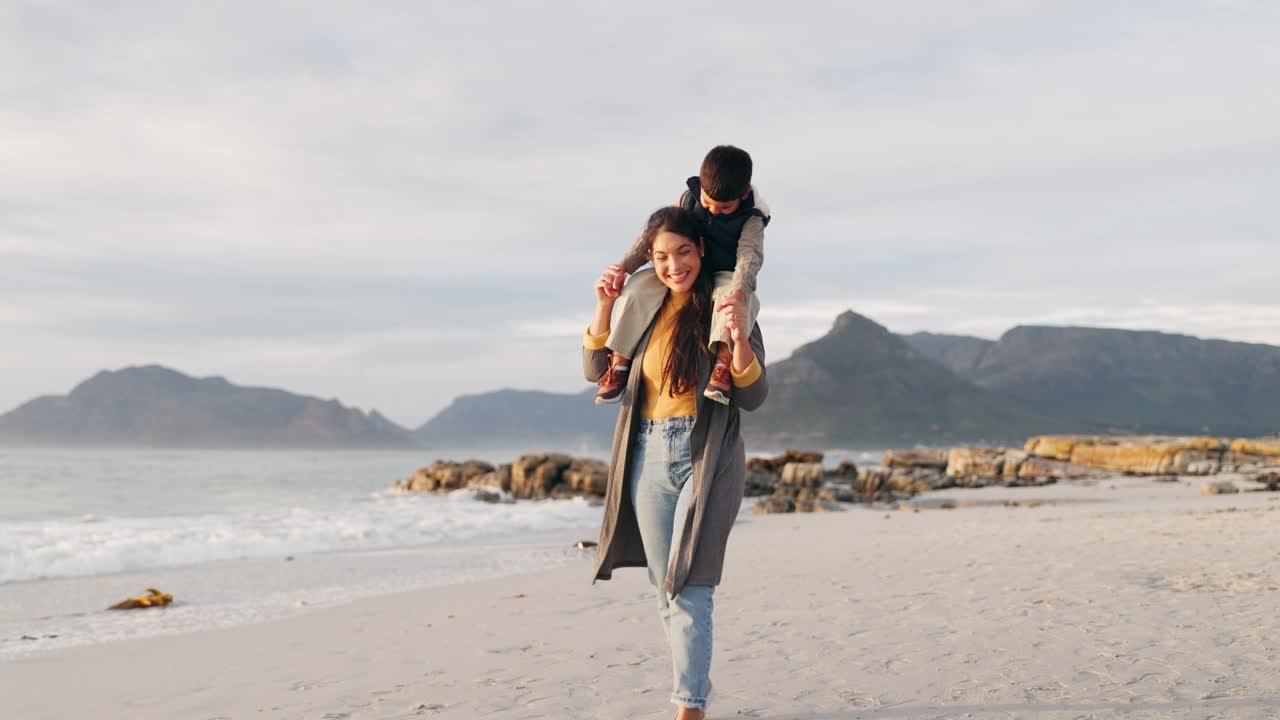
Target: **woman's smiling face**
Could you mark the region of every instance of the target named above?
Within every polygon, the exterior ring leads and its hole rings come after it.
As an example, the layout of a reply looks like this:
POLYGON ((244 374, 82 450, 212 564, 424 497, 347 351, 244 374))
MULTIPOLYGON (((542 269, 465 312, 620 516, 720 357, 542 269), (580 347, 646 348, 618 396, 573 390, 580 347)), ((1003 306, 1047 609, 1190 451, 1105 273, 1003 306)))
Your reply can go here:
POLYGON ((651 246, 651 256, 658 277, 672 292, 683 293, 690 291, 701 269, 702 263, 702 251, 700 245, 689 238, 663 229, 655 237, 651 246))

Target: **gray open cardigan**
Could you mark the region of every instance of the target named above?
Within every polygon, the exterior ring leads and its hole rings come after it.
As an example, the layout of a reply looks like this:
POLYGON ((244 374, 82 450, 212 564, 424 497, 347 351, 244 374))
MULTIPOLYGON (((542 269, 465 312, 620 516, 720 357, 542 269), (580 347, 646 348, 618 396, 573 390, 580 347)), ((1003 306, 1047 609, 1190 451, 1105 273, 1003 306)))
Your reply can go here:
MULTIPOLYGON (((687 585, 716 585, 720 582, 727 540, 744 497, 745 451, 740 430, 740 410, 753 411, 763 404, 768 391, 763 340, 757 324, 748 339, 763 372, 750 386, 733 388, 729 407, 703 398, 711 368, 705 357, 701 363, 696 391, 696 418, 691 435, 693 499, 685 519, 676 519, 683 532, 673 545, 663 589, 674 597, 687 585)), ((604 514, 596 557, 594 580, 610 579, 614 567, 646 567, 646 557, 629 493, 625 492, 632 442, 639 423, 637 396, 641 389, 642 361, 654 326, 652 322, 637 348, 619 412, 613 440, 604 514)), ((608 368, 608 350, 583 350, 584 377, 596 383, 608 368)))

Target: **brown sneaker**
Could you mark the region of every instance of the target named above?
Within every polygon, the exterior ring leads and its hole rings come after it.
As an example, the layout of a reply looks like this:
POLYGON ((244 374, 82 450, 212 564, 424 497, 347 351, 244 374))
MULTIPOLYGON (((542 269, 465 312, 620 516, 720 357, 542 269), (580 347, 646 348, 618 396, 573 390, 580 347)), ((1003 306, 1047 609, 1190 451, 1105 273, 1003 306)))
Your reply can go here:
POLYGON ((716 362, 713 367, 709 381, 704 393, 704 397, 729 406, 732 380, 730 370, 732 359, 731 351, 726 347, 722 347, 717 354, 716 362))
POLYGON ((609 353, 609 367, 598 383, 599 388, 595 400, 596 404, 610 404, 620 402, 627 382, 630 360, 617 353, 609 353))

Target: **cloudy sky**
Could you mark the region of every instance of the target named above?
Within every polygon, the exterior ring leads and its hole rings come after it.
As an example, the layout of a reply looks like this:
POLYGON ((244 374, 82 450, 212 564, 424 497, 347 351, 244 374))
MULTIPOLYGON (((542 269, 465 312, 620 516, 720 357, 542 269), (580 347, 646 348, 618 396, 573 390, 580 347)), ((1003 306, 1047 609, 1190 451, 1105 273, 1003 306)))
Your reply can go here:
POLYGON ((653 208, 673 199, 711 145, 736 143, 755 157, 757 185, 774 210, 760 282, 763 327, 774 360, 827 330, 837 312, 853 308, 896 331, 935 330, 995 338, 1017 323, 1146 328, 1280 345, 1280 48, 1280 4, 1266 0, 1114 2, 1017 0, 794 3, 406 2, 0 2, 0 412, 43 393, 63 393, 96 370, 148 363, 339 399, 416 427, 459 395, 501 388, 580 389, 578 341, 591 313, 591 282, 622 252, 653 208))

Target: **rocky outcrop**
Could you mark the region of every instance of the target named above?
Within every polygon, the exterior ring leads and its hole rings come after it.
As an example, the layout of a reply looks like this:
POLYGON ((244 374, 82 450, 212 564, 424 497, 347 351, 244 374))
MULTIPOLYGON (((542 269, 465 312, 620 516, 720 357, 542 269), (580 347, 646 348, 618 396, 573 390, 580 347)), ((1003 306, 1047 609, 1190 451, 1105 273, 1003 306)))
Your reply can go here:
POLYGON ((1280 458, 1270 456, 1236 452, 1229 449, 1223 456, 1220 466, 1220 472, 1240 472, 1275 465, 1280 465, 1280 458))
POLYGON ((753 511, 757 514, 800 512, 826 512, 843 510, 840 504, 857 500, 854 490, 858 468, 850 461, 844 461, 833 471, 824 470, 821 453, 789 450, 775 458, 756 458, 748 462, 748 484, 770 488, 768 497, 757 502, 753 511), (766 482, 764 478, 771 478, 771 482, 766 482))
POLYGON ((851 460, 844 460, 839 463, 834 471, 828 474, 840 478, 849 478, 851 481, 858 476, 859 470, 856 464, 851 460))
POLYGON ((439 460, 431 465, 421 468, 405 479, 395 484, 395 489, 413 492, 444 492, 459 489, 467 486, 469 482, 494 471, 495 467, 482 461, 472 460, 457 462, 439 460))
POLYGON ((586 497, 602 497, 606 491, 609 465, 596 459, 576 458, 561 453, 541 453, 522 456, 513 463, 496 466, 477 460, 462 462, 439 461, 418 470, 393 486, 398 490, 414 492, 445 492, 471 487, 477 500, 502 503, 512 498, 531 499, 586 497))
POLYGON ((848 488, 838 488, 829 486, 817 488, 790 485, 779 487, 772 495, 757 502, 753 510, 754 514, 770 514, 796 512, 838 512, 844 509, 840 503, 852 501, 853 497, 848 488))
POLYGON ((1087 467, 1141 475, 1156 475, 1170 473, 1194 475, 1207 475, 1219 472, 1229 442, 1221 438, 1204 437, 1127 436, 1123 437, 1093 436, 1041 436, 1028 439, 1025 450, 1035 456, 1065 461, 1087 467))
POLYGON ((500 490, 507 493, 511 493, 512 475, 512 464, 502 464, 490 472, 474 477, 467 482, 467 487, 475 489, 487 489, 500 490))
POLYGON ((570 456, 556 453, 545 454, 526 455, 517 459, 512 468, 512 495, 519 499, 538 499, 549 497, 553 488, 561 482, 563 472, 574 462, 570 456))
POLYGON ((1072 452, 1075 446, 1082 438, 1078 436, 1039 436, 1028 439, 1024 448, 1029 454, 1038 457, 1070 462, 1072 452))
MULTIPOLYGON (((784 470, 789 465, 817 466, 819 474, 824 474, 821 469, 824 455, 818 452, 789 449, 778 456, 748 458, 744 494, 747 498, 773 494, 784 481, 784 470)), ((813 474, 813 469, 803 470, 794 469, 788 472, 794 474, 798 472, 813 474)))
POLYGON ((779 473, 752 467, 749 460, 745 478, 744 497, 755 497, 771 494, 779 483, 780 477, 779 473))
POLYGON ((784 465, 781 474, 781 483, 786 486, 793 487, 798 489, 802 488, 815 489, 821 486, 825 477, 825 472, 821 463, 812 463, 794 462, 784 465))
POLYGON ((748 460, 748 468, 767 472, 780 473, 785 465, 792 463, 822 463, 824 459, 824 454, 819 452, 788 449, 781 455, 770 458, 764 457, 752 458, 748 460))
POLYGON ((1280 472, 1274 471, 1273 472, 1263 473, 1252 478, 1253 481, 1262 484, 1260 490, 1273 492, 1280 491, 1280 472))
POLYGON ((1229 448, 1230 452, 1240 455, 1264 457, 1269 458, 1274 462, 1280 462, 1280 435, 1271 437, 1236 439, 1231 442, 1229 448))
POLYGON ((583 495, 596 496, 604 496, 607 485, 609 467, 605 462, 593 459, 574 459, 561 475, 561 483, 576 493, 583 495))
POLYGON ((949 451, 945 449, 927 449, 894 449, 886 452, 881 461, 882 466, 890 468, 904 468, 933 467, 943 471, 947 466, 949 451))
POLYGON ((989 448, 979 447, 973 448, 959 447, 949 450, 945 474, 954 480, 956 485, 963 487, 976 487, 997 484, 1003 475, 1006 453, 1005 448, 989 448))
POLYGON ((1020 463, 1016 470, 1016 481, 1006 483, 1016 485, 1036 485, 1049 484, 1060 479, 1074 479, 1092 477, 1100 475, 1097 471, 1065 461, 1029 456, 1020 463))
MULTIPOLYGON (((851 461, 843 461, 833 470, 824 469, 822 453, 791 449, 778 456, 750 458, 746 463, 745 496, 765 498, 756 503, 755 513, 818 512, 842 509, 842 502, 894 502, 917 494, 944 488, 1051 484, 1063 479, 1091 479, 1118 472, 1174 478, 1180 475, 1211 475, 1224 472, 1264 471, 1256 478, 1262 489, 1280 490, 1280 437, 1231 440, 1211 437, 1128 436, 1124 437, 1059 435, 1031 437, 1022 448, 978 447, 894 449, 886 452, 879 467, 859 467, 851 461)), ((396 489, 417 492, 444 492, 471 487, 477 499, 489 502, 511 502, 513 498, 530 499, 586 497, 599 498, 607 491, 609 468, 606 462, 558 453, 541 453, 522 456, 513 463, 496 466, 477 460, 454 462, 441 460, 420 469, 395 485, 396 489)), ((1221 483, 1205 483, 1205 493, 1231 492, 1221 483)))

